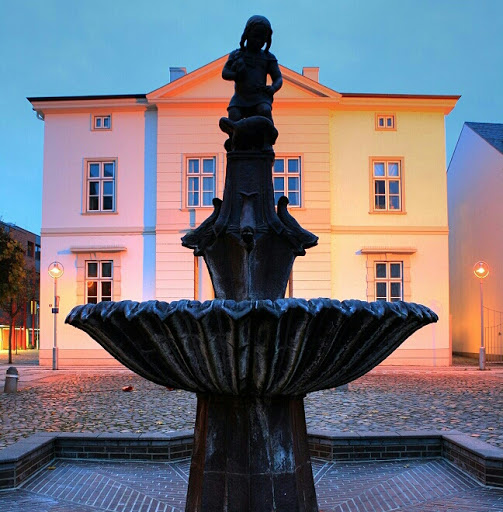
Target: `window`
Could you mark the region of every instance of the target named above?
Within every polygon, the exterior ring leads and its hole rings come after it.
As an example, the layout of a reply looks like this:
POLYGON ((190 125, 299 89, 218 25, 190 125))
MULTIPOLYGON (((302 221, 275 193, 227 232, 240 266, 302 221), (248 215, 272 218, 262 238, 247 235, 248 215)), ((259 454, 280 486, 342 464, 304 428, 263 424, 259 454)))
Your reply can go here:
POLYGON ((33 242, 29 241, 27 243, 27 251, 26 253, 28 257, 33 258, 35 254, 35 245, 33 242))
POLYGON ((187 168, 187 207, 203 207, 212 206, 212 201, 216 194, 216 157, 199 157, 197 158, 187 158, 186 162, 187 168))
POLYGON ((372 188, 371 201, 371 211, 376 212, 399 212, 403 211, 402 182, 402 159, 371 159, 372 188))
POLYGON ((93 116, 93 123, 92 121, 93 130, 110 130, 111 128, 111 115, 105 115, 101 116, 93 116))
POLYGON ((86 173, 87 177, 87 188, 86 199, 87 205, 86 210, 89 212, 115 212, 115 193, 116 163, 113 159, 106 161, 88 161, 86 173))
POLYGON ((394 301, 399 300, 410 301, 413 299, 411 285, 411 268, 413 257, 417 250, 415 247, 399 247, 367 246, 361 248, 361 254, 366 257, 366 265, 367 271, 366 280, 367 284, 366 295, 369 302, 380 300, 394 301))
POLYGON ((276 157, 273 168, 273 176, 274 198, 275 203, 277 203, 280 197, 284 196, 288 197, 290 206, 301 206, 301 156, 295 157, 276 157))
POLYGON ((35 259, 36 261, 40 261, 41 252, 41 248, 40 245, 36 244, 35 247, 35 259))
POLYGON ((106 261, 86 261, 86 303, 95 304, 102 301, 112 301, 113 263, 110 259, 106 261))
POLYGON ((396 130, 396 118, 395 114, 376 114, 375 119, 375 129, 379 131, 392 131, 396 130))
POLYGON ((385 301, 394 302, 403 300, 403 263, 398 261, 392 262, 385 262, 381 261, 375 263, 375 301, 385 301))
POLYGON ((95 303, 101 300, 106 300, 119 301, 123 298, 121 292, 122 259, 121 254, 127 250, 126 247, 118 246, 99 246, 88 245, 84 242, 84 246, 74 246, 70 248, 71 253, 76 254, 76 295, 78 304, 95 303))

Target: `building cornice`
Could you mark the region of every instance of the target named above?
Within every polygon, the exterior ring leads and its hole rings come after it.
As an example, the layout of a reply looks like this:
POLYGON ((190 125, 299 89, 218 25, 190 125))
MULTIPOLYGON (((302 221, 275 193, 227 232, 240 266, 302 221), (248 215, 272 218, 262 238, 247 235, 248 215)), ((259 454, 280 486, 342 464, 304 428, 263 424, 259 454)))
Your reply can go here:
POLYGON ((69 113, 83 111, 87 112, 108 110, 109 111, 142 111, 150 107, 144 95, 140 95, 124 96, 118 95, 116 96, 94 96, 58 97, 52 98, 48 97, 34 98, 27 98, 33 106, 33 110, 44 115, 51 113, 69 113))
POLYGON ((413 247, 377 246, 375 247, 364 247, 360 250, 361 254, 381 254, 385 253, 402 254, 413 254, 417 252, 417 248, 413 247))
POLYGON ((154 227, 147 227, 145 228, 140 226, 124 227, 100 227, 95 226, 91 227, 54 228, 42 228, 41 233, 41 237, 55 237, 88 236, 114 235, 118 236, 129 235, 155 235, 156 231, 154 227))
POLYGON ((337 108, 341 110, 381 110, 392 109, 398 111, 425 111, 440 112, 446 115, 452 111, 460 97, 461 96, 425 95, 391 94, 375 94, 343 93, 337 108))
POLYGON ((359 234, 386 234, 409 235, 442 235, 447 236, 449 232, 449 228, 446 226, 370 226, 355 226, 331 225, 331 234, 359 234))
POLYGON ((73 246, 69 248, 70 252, 75 253, 94 253, 98 252, 103 253, 112 253, 123 252, 127 251, 127 248, 123 246, 104 246, 93 245, 89 246, 73 246))

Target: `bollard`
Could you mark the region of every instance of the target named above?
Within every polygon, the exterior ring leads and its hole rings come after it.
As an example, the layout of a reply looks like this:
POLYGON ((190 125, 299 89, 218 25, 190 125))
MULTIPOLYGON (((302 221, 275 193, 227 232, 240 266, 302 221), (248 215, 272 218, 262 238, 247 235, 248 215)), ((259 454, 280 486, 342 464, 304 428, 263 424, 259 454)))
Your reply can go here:
POLYGON ((17 369, 14 367, 9 367, 6 372, 6 376, 5 380, 4 391, 6 393, 16 393, 18 384, 19 375, 17 369))

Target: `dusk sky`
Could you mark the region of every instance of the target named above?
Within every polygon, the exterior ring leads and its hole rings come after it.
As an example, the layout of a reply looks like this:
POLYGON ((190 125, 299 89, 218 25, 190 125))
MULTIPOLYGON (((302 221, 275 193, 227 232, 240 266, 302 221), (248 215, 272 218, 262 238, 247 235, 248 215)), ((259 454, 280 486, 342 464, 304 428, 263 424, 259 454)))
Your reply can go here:
POLYGON ((0 0, 0 97, 2 117, 0 123, 0 219, 40 234, 44 123, 37 119, 26 97, 147 93, 169 82, 169 66, 183 66, 190 72, 237 48, 246 20, 253 14, 262 14, 270 19, 274 31, 271 50, 282 64, 298 72, 305 66, 320 66, 320 83, 341 92, 400 93, 462 95, 461 99, 446 120, 447 165, 464 121, 503 123, 503 0, 328 0, 320 2, 293 0, 239 2, 229 0, 176 2, 167 0, 87 0, 83 2, 64 0, 0 0))

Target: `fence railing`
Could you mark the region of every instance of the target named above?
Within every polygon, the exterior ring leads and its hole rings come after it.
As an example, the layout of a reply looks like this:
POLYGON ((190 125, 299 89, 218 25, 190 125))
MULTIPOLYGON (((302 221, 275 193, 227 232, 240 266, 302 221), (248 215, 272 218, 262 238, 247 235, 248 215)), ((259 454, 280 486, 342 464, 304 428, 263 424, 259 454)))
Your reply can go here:
POLYGON ((486 361, 488 362, 503 363, 503 311, 495 310, 484 306, 484 342, 486 349, 486 361))

